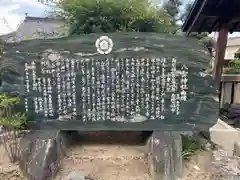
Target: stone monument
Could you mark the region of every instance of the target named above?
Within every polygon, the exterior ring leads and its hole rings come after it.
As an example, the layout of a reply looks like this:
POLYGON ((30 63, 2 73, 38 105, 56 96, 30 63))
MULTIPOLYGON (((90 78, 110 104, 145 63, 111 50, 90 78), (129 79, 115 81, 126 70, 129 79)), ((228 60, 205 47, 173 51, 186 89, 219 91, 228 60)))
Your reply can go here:
POLYGON ((155 149, 149 149, 151 162, 157 162, 155 157, 162 157, 161 153, 167 149, 174 154, 165 156, 171 159, 163 162, 168 169, 164 167, 156 168, 161 162, 154 163, 154 172, 158 175, 164 172, 175 178, 180 176, 181 163, 175 163, 181 161, 181 142, 180 133, 170 134, 163 133, 163 131, 179 131, 205 130, 214 125, 218 118, 219 102, 215 100, 218 95, 217 86, 210 75, 205 72, 210 59, 199 45, 194 40, 184 37, 151 33, 112 33, 108 34, 93 34, 50 40, 33 40, 6 44, 4 58, 15 60, 19 68, 19 72, 4 72, 1 90, 21 97, 21 104, 29 118, 28 125, 31 130, 40 130, 27 135, 22 144, 21 168, 27 177, 34 180, 44 180, 53 175, 59 162, 58 158, 49 159, 53 154, 59 156, 63 155, 63 139, 58 131, 65 130, 77 131, 112 130, 154 131, 153 136, 154 141, 149 142, 150 147, 155 149), (155 140, 161 142, 160 146, 154 144, 155 140), (42 143, 41 149, 37 146, 42 143), (47 144, 51 145, 50 150, 47 144))

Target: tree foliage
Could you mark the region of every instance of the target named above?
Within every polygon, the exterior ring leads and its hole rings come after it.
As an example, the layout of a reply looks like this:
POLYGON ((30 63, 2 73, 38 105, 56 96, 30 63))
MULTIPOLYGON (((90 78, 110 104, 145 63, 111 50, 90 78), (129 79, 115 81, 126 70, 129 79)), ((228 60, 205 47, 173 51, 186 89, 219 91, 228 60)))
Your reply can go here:
POLYGON ((182 4, 182 1, 180 0, 168 0, 163 6, 163 7, 167 12, 174 20, 175 21, 179 20, 178 19, 177 16, 179 15, 180 9, 179 9, 182 4))
POLYGON ((57 3, 57 7, 62 10, 59 11, 61 16, 65 18, 69 24, 71 28, 70 35, 76 34, 106 32, 104 33, 113 32, 127 32, 131 31, 142 32, 171 32, 174 27, 171 16, 168 14, 161 8, 156 7, 152 6, 148 0, 82 0, 61 0, 57 3))
POLYGON ((184 8, 184 10, 180 15, 180 19, 183 23, 187 18, 187 17, 191 10, 193 4, 194 3, 190 2, 186 4, 184 8))
MULTIPOLYGON (((58 9, 57 15, 65 18, 70 26, 70 35, 87 33, 110 32, 127 32, 132 31, 145 32, 178 33, 185 36, 185 33, 180 32, 181 27, 176 24, 177 20, 184 22, 190 12, 193 3, 192 1, 186 4, 183 11, 180 13, 180 7, 182 4, 182 0, 169 0, 164 4, 162 8, 154 6, 147 0, 58 0, 55 7, 53 8, 58 9)), ((209 37, 209 33, 191 33, 190 36, 199 40, 208 50, 211 55, 214 43, 213 39, 209 37)), ((38 1, 49 5, 55 0, 40 0, 38 1)))

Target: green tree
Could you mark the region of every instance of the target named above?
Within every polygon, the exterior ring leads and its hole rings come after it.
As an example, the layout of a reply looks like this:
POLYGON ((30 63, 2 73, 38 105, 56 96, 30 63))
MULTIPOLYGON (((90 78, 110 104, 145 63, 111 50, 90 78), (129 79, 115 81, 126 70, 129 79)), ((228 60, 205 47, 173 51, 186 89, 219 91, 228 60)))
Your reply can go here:
MULTIPOLYGON (((15 111, 15 105, 19 103, 20 99, 17 97, 10 97, 5 94, 1 93, 0 96, 0 124, 4 131, 3 135, 2 133, 3 139, 2 144, 6 151, 10 161, 15 163, 18 159, 19 155, 18 133, 21 128, 25 127, 26 123, 26 121, 25 114, 18 112, 15 111)), ((2 73, 6 70, 16 73, 20 71, 18 71, 18 66, 16 62, 10 59, 6 58, 3 57, 4 51, 4 47, 5 43, 4 41, 0 39, 0 81, 2 81, 2 73)))
POLYGON ((167 12, 175 21, 175 23, 178 19, 178 17, 176 16, 178 16, 180 11, 179 9, 182 4, 181 0, 169 0, 165 3, 164 3, 163 7, 167 12))
POLYGON ((154 32, 169 33, 174 29, 172 17, 161 8, 156 7, 152 6, 148 0, 83 0, 61 0, 56 3, 55 7, 57 10, 57 15, 63 17, 67 22, 70 26, 70 35, 87 33, 110 32, 127 32, 131 31, 140 32, 154 32))
POLYGON ((187 18, 187 17, 191 10, 193 4, 194 3, 190 2, 186 4, 184 8, 184 10, 180 15, 180 19, 183 23, 187 18))

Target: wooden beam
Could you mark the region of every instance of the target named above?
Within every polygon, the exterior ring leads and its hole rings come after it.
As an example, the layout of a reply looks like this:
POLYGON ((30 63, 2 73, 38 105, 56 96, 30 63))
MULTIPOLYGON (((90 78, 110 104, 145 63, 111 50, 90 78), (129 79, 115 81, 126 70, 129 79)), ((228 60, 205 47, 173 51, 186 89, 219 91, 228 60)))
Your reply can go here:
MULTIPOLYGON (((211 30, 210 31, 211 31, 216 28, 217 28, 217 27, 219 23, 218 18, 216 18, 215 23, 214 21, 211 27, 211 30)), ((210 32, 208 32, 210 33, 212 32, 210 32)))
POLYGON ((205 25, 207 21, 206 17, 200 24, 199 26, 198 33, 199 33, 203 32, 201 30, 204 25, 204 23, 205 25))
POLYGON ((235 23, 236 23, 240 22, 240 16, 239 18, 240 15, 237 17, 232 18, 229 22, 230 24, 235 23))
POLYGON ((233 23, 232 27, 229 29, 229 32, 232 33, 234 32, 234 28, 235 30, 238 25, 238 23, 233 23))
POLYGON ((228 36, 228 33, 229 31, 227 26, 221 26, 223 27, 219 30, 218 37, 216 45, 216 50, 214 66, 213 71, 213 78, 218 81, 221 81, 222 71, 224 63, 225 53, 228 36))
POLYGON ((215 8, 218 9, 221 5, 223 2, 223 0, 219 0, 216 5, 215 8))

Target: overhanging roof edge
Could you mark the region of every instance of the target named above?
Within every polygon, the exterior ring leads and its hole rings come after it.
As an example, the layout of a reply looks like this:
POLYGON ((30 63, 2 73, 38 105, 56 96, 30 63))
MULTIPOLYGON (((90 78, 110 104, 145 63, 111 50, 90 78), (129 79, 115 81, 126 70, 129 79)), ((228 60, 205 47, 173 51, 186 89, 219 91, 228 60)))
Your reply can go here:
POLYGON ((182 26, 183 33, 184 32, 188 32, 192 29, 189 29, 195 18, 193 17, 196 17, 197 13, 204 7, 202 7, 203 3, 207 1, 208 0, 195 0, 194 3, 191 8, 190 12, 187 17, 182 26))

